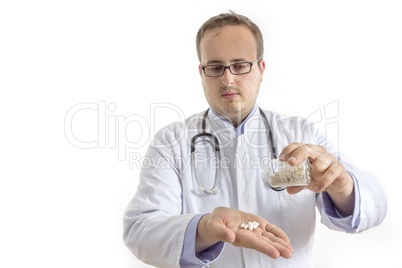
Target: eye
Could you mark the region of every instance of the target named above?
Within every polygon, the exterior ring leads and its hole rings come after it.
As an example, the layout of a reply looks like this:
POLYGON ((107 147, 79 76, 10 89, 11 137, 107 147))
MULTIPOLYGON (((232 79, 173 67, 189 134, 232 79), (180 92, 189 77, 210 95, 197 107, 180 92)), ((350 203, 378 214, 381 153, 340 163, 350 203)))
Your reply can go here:
POLYGON ((248 68, 249 64, 247 63, 237 63, 232 65, 232 69, 235 71, 243 71, 248 68))
POLYGON ((210 65, 212 66, 207 66, 208 70, 211 72, 219 73, 222 72, 222 71, 224 67, 220 65, 210 65))

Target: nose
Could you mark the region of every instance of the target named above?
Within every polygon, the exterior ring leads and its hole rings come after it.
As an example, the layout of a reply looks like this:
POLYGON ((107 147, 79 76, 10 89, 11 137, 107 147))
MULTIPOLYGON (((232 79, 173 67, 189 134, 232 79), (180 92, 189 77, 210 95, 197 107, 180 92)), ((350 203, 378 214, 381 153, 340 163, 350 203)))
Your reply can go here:
POLYGON ((222 74, 222 83, 226 86, 230 86, 234 84, 234 77, 232 73, 231 73, 229 69, 227 69, 224 72, 223 76, 222 74))

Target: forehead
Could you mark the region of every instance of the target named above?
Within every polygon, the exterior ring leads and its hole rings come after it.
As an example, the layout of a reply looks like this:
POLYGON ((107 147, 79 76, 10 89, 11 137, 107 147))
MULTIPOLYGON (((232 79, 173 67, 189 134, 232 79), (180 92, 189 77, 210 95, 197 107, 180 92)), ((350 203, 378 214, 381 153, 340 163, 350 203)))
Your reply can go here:
POLYGON ((235 61, 235 59, 241 59, 249 61, 253 61, 256 60, 257 54, 257 42, 255 36, 247 26, 241 25, 229 25, 221 27, 217 27, 206 30, 200 42, 201 61, 202 65, 212 61, 225 63, 235 61))

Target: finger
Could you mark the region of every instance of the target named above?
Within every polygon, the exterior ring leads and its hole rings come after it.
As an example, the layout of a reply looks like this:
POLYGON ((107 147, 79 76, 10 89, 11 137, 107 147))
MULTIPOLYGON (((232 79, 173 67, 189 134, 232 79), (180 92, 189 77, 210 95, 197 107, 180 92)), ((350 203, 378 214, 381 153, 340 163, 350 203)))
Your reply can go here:
POLYGON ((272 224, 267 224, 265 227, 265 231, 266 231, 275 235, 275 236, 280 238, 285 241, 285 242, 290 244, 290 241, 288 237, 285 232, 278 227, 272 224))
POLYGON ((308 186, 288 186, 290 187, 286 187, 287 192, 290 194, 295 194, 301 191, 307 187, 308 186))
POLYGON ((291 258, 293 254, 294 250, 293 249, 290 245, 285 246, 280 243, 273 243, 275 244, 271 244, 279 251, 280 255, 281 256, 287 259, 291 258))
POLYGON ((288 163, 293 166, 294 166, 305 160, 307 158, 309 158, 310 162, 312 163, 320 156, 326 152, 326 150, 324 147, 311 144, 304 144, 298 148, 290 155, 288 159, 288 163))
POLYGON ((338 162, 337 158, 333 156, 333 155, 329 153, 325 153, 317 157, 313 163, 312 161, 312 171, 314 170, 320 172, 320 173, 324 173, 330 166, 337 166, 337 162, 338 162))
POLYGON ((318 145, 308 144, 293 143, 284 148, 284 149, 281 154, 280 159, 284 159, 281 161, 286 161, 292 166, 294 166, 298 164, 304 160, 304 159, 309 158, 310 162, 314 162, 315 159, 326 152, 326 149, 322 146, 318 145))
POLYGON ((322 175, 330 166, 331 160, 326 158, 325 156, 320 156, 322 157, 318 157, 311 165, 311 168, 312 174, 315 178, 318 174, 320 174, 322 175))
POLYGON ((315 192, 320 192, 327 188, 331 184, 335 178, 331 177, 336 173, 336 168, 332 164, 336 162, 336 158, 329 154, 323 154, 314 161, 312 165, 312 179, 310 184, 307 188, 315 192))
POLYGON ((298 148, 303 145, 300 143, 292 143, 288 145, 282 150, 282 151, 279 157, 279 160, 282 161, 288 161, 290 155, 298 148))
POLYGON ((339 176, 341 172, 340 173, 340 168, 336 168, 332 166, 330 166, 316 183, 313 185, 312 186, 313 191, 318 193, 319 192, 325 191, 325 189, 329 187, 339 176))
POLYGON ((274 246, 263 239, 262 240, 262 236, 257 236, 254 234, 250 232, 244 232, 243 235, 239 235, 236 242, 232 244, 236 246, 254 249, 275 259, 279 258, 281 256, 281 252, 274 246))
POLYGON ((316 159, 311 165, 311 182, 308 188, 312 190, 312 186, 318 183, 325 172, 330 166, 331 160, 327 158, 329 156, 325 155, 322 155, 316 159))
POLYGON ((280 255, 286 258, 290 258, 292 255, 294 251, 290 244, 286 242, 280 238, 271 233, 267 232, 264 235, 265 239, 268 239, 268 243, 270 243, 282 254, 280 255))
POLYGON ((275 259, 280 257, 281 256, 285 258, 290 258, 293 254, 294 251, 290 244, 285 243, 282 239, 279 238, 274 236, 274 240, 278 240, 278 242, 274 242, 274 241, 270 239, 267 241, 265 240, 269 238, 265 238, 259 239, 255 241, 253 246, 261 248, 261 252, 275 259))

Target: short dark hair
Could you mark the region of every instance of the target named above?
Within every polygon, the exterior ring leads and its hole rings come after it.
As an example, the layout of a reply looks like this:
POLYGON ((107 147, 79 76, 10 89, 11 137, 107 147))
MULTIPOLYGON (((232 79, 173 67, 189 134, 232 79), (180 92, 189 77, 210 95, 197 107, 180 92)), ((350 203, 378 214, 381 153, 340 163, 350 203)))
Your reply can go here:
POLYGON ((230 9, 230 13, 223 13, 219 15, 212 17, 203 24, 200 28, 197 34, 196 39, 196 44, 197 54, 200 61, 201 61, 200 43, 203 36, 206 30, 217 27, 222 27, 228 25, 245 25, 251 30, 255 37, 257 42, 257 59, 262 59, 263 57, 264 50, 263 37, 261 32, 258 26, 248 18, 242 15, 238 14, 231 10, 230 9))

